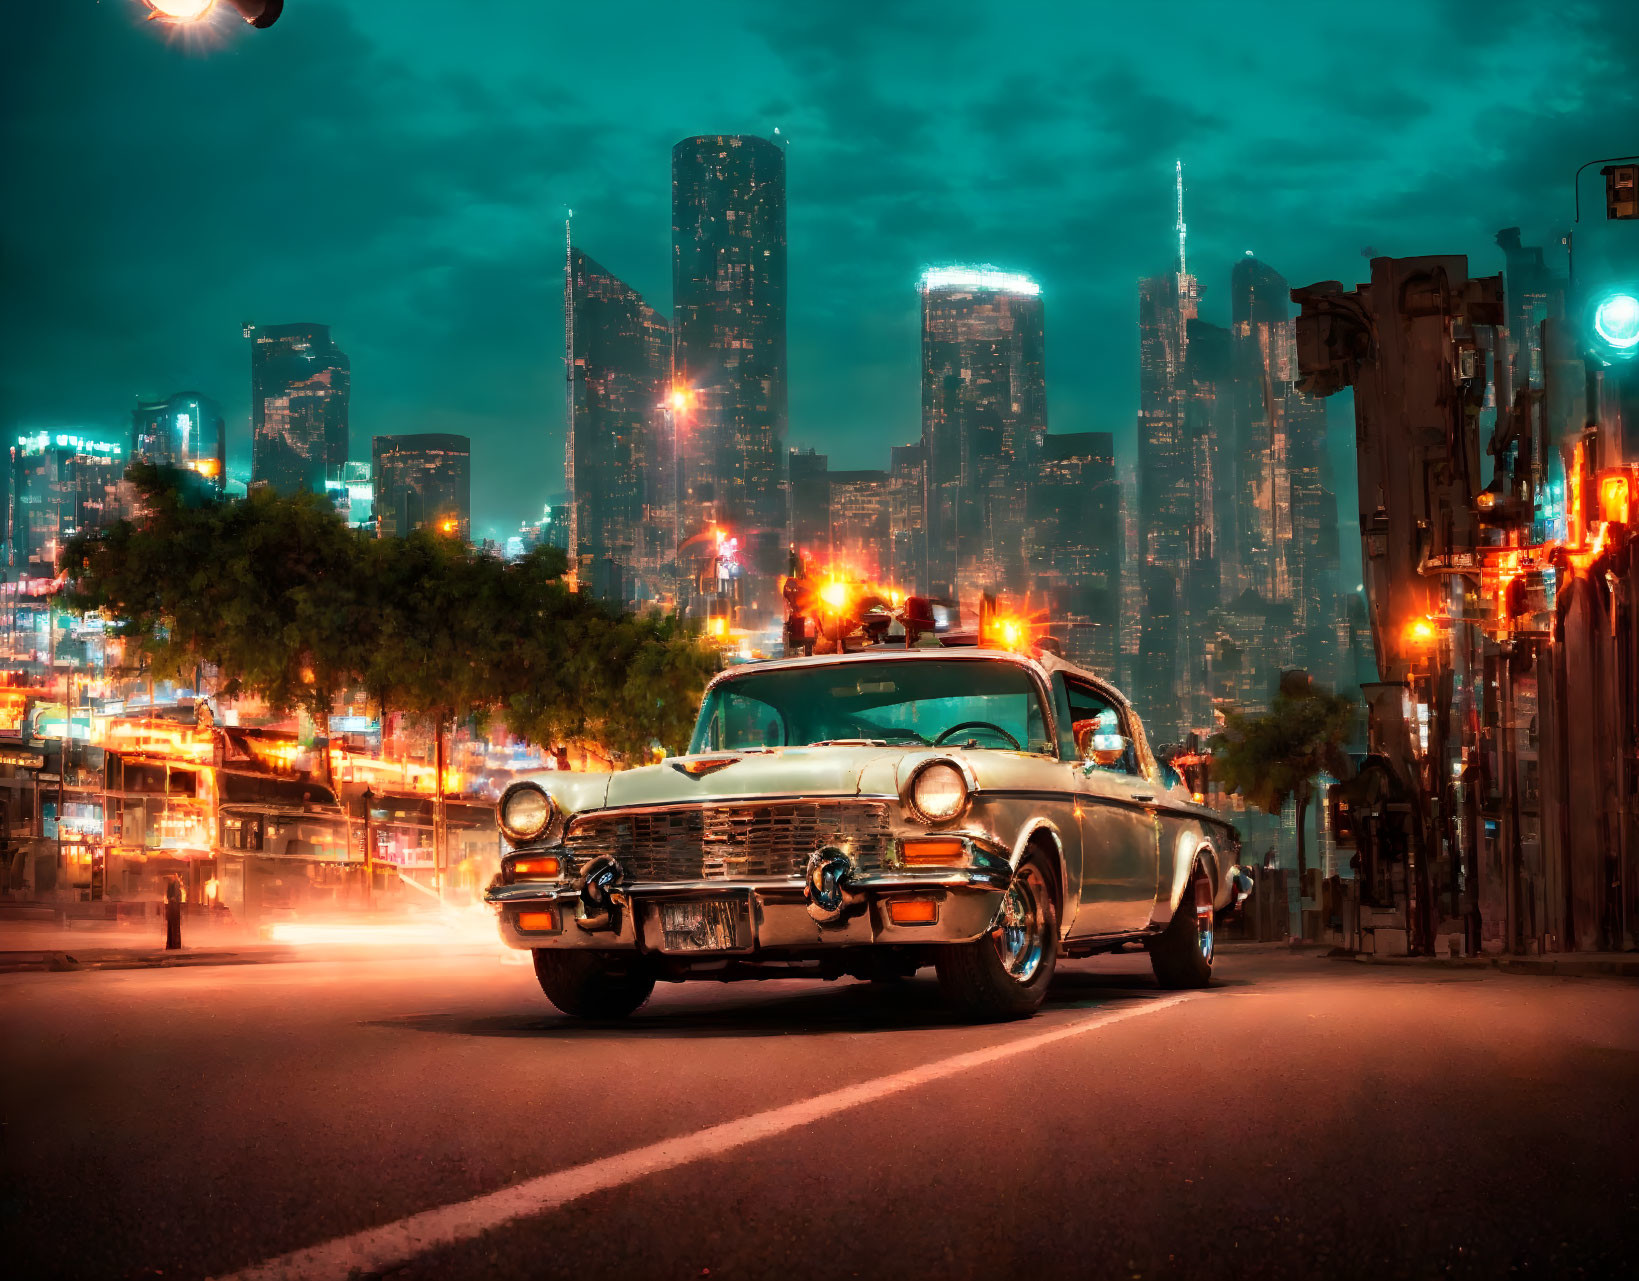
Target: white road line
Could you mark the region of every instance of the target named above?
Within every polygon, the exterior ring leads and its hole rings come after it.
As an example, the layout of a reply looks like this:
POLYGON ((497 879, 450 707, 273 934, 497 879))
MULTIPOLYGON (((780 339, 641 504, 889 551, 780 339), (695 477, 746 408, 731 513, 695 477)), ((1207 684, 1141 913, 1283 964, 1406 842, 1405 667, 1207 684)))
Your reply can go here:
POLYGON ((1151 1000, 1064 1024, 1014 1040, 948 1058, 545 1175, 476 1198, 424 1211, 393 1222, 270 1259, 223 1279, 227 1281, 342 1281, 356 1273, 372 1274, 402 1264, 429 1251, 471 1239, 514 1220, 547 1212, 574 1200, 765 1139, 900 1092, 1194 999, 1187 994, 1151 1000))

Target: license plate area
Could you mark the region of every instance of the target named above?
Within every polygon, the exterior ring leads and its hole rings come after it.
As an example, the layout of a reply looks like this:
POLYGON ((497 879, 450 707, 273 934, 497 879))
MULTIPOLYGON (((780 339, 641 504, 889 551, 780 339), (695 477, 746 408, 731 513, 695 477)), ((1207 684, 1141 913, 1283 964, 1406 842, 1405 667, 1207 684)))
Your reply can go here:
POLYGON ((753 939, 749 895, 734 895, 668 900, 649 905, 649 938, 660 951, 668 953, 732 952, 751 951, 753 939))

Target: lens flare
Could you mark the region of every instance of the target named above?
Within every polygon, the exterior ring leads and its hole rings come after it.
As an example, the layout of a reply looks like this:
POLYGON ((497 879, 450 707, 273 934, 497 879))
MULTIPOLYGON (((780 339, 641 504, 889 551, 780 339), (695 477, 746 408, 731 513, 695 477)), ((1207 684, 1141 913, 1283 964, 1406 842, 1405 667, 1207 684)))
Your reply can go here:
POLYGON ((214 6, 216 0, 143 0, 154 16, 163 20, 180 23, 196 22, 206 17, 214 6))

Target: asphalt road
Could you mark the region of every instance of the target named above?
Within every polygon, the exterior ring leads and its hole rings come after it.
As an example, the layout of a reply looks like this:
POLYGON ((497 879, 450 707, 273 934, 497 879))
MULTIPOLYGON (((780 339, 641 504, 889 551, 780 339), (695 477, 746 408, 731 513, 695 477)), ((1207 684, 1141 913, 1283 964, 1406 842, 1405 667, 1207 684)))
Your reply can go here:
POLYGON ((0 1266, 10 1277, 220 1277, 308 1248, 302 1275, 344 1275, 355 1262, 396 1277, 1234 1277, 1639 1276, 1639 984, 1619 979, 1561 979, 1428 967, 1370 967, 1305 956, 1225 952, 1218 986, 1180 1000, 1155 988, 1142 955, 1066 964, 1042 1015, 1010 1026, 964 1027, 946 1019, 931 979, 891 985, 778 983, 666 987, 624 1027, 577 1027, 547 1007, 528 968, 498 956, 0 976, 0 1266))

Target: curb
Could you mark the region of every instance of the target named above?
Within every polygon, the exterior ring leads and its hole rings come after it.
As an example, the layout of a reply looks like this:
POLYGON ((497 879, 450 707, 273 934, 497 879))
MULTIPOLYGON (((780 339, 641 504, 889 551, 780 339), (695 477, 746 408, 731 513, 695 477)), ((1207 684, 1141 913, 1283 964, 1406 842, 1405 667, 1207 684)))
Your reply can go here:
POLYGON ((1639 978, 1639 955, 1601 957, 1568 955, 1564 957, 1488 956, 1455 958, 1435 957, 1381 957, 1337 948, 1326 955, 1329 959, 1381 966, 1417 966, 1447 969, 1498 970, 1503 972, 1548 977, 1606 977, 1639 978))

